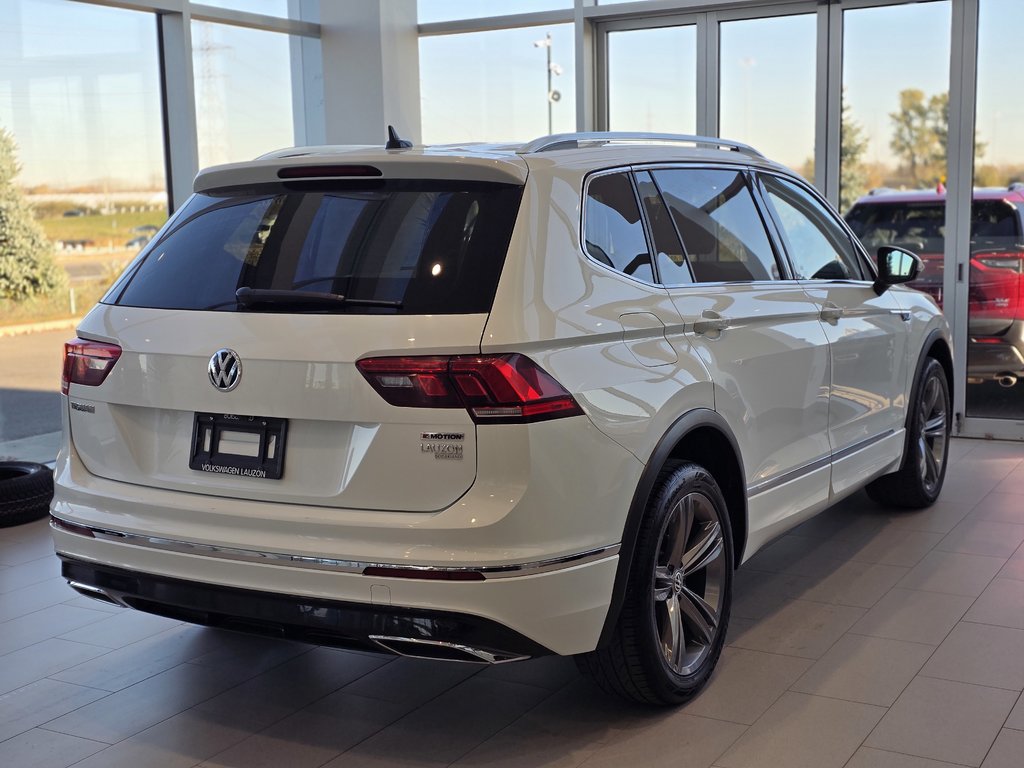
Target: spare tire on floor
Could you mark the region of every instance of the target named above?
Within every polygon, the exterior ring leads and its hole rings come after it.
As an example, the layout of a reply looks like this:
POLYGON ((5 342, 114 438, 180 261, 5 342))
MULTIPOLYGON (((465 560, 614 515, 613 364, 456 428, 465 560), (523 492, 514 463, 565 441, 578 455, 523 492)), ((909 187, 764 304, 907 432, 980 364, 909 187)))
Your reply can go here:
POLYGON ((0 462, 0 528, 17 525, 38 519, 48 514, 50 502, 53 495, 53 472, 45 465, 32 462, 12 461, 0 462))

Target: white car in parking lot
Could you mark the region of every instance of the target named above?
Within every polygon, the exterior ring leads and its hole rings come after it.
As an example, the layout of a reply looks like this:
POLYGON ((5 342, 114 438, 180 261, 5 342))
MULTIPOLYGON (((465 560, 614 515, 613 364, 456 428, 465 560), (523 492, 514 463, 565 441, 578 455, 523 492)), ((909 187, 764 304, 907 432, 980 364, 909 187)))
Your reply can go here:
POLYGON ((604 688, 641 701, 669 704, 689 699, 707 681, 721 652, 729 617, 733 569, 773 538, 863 486, 883 504, 924 507, 938 497, 946 468, 952 367, 948 329, 932 298, 902 286, 921 268, 916 256, 895 247, 880 248, 876 268, 840 217, 800 178, 745 145, 714 138, 634 134, 565 134, 519 146, 295 148, 199 173, 193 197, 175 213, 84 320, 64 353, 64 438, 57 462, 51 527, 66 579, 85 595, 186 621, 412 656, 495 663, 548 654, 574 655, 604 688))

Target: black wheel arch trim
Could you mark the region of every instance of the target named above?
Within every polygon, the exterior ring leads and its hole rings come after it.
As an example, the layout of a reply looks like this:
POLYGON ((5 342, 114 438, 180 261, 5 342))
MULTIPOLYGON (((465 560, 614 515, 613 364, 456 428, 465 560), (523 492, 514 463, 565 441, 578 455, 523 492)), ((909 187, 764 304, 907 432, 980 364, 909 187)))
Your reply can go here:
MULTIPOLYGON (((659 440, 645 467, 633 496, 624 527, 619 555, 619 560, 608 610, 597 647, 605 647, 611 640, 624 600, 640 526, 658 475, 676 447, 688 434, 701 427, 711 427, 721 434, 729 442, 739 467, 743 467, 742 457, 737 440, 724 418, 717 412, 710 409, 700 408, 689 412, 680 417, 659 440)), ((747 512, 747 497, 745 483, 741 477, 743 509, 739 511, 746 520, 747 512)), ((739 552, 745 551, 748 526, 744 526, 744 535, 739 552)), ((736 558, 735 567, 741 558, 736 558)))
MULTIPOLYGON (((944 361, 929 354, 934 345, 938 342, 945 346, 947 353, 952 361, 952 353, 948 340, 939 328, 935 328, 926 337, 917 360, 909 394, 907 411, 904 424, 905 428, 909 431, 911 424, 911 419, 916 410, 918 391, 918 384, 927 360, 936 359, 942 367, 946 375, 950 401, 950 409, 949 418, 952 423, 953 417, 952 408, 954 389, 954 376, 952 370, 947 369, 944 361)), ((900 464, 900 470, 905 466, 909 452, 909 444, 905 439, 903 455, 900 464)))

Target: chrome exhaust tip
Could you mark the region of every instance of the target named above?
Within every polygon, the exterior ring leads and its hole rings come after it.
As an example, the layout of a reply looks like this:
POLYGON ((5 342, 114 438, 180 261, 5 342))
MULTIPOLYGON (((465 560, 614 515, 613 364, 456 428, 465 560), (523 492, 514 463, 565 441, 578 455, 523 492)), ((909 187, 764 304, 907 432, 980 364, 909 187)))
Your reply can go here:
POLYGON ((1004 373, 997 376, 997 381, 1002 388, 1010 388, 1016 385, 1018 378, 1015 374, 1009 373, 1004 373))
POLYGON ((369 639, 389 653, 412 658, 464 662, 484 664, 498 664, 528 659, 529 656, 482 649, 455 643, 431 639, 370 635, 369 639))
POLYGON ((77 592, 83 596, 120 607, 128 607, 126 604, 113 597, 101 588, 75 581, 69 580, 68 585, 77 592))

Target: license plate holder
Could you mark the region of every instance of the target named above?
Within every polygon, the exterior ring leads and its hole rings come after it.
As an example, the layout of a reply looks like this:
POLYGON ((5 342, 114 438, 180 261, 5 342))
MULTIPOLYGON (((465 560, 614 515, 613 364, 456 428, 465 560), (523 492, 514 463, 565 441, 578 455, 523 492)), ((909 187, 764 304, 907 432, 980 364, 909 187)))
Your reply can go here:
POLYGON ((192 470, 245 478, 280 479, 283 475, 287 419, 279 418, 196 412, 194 419, 189 465, 192 470))

